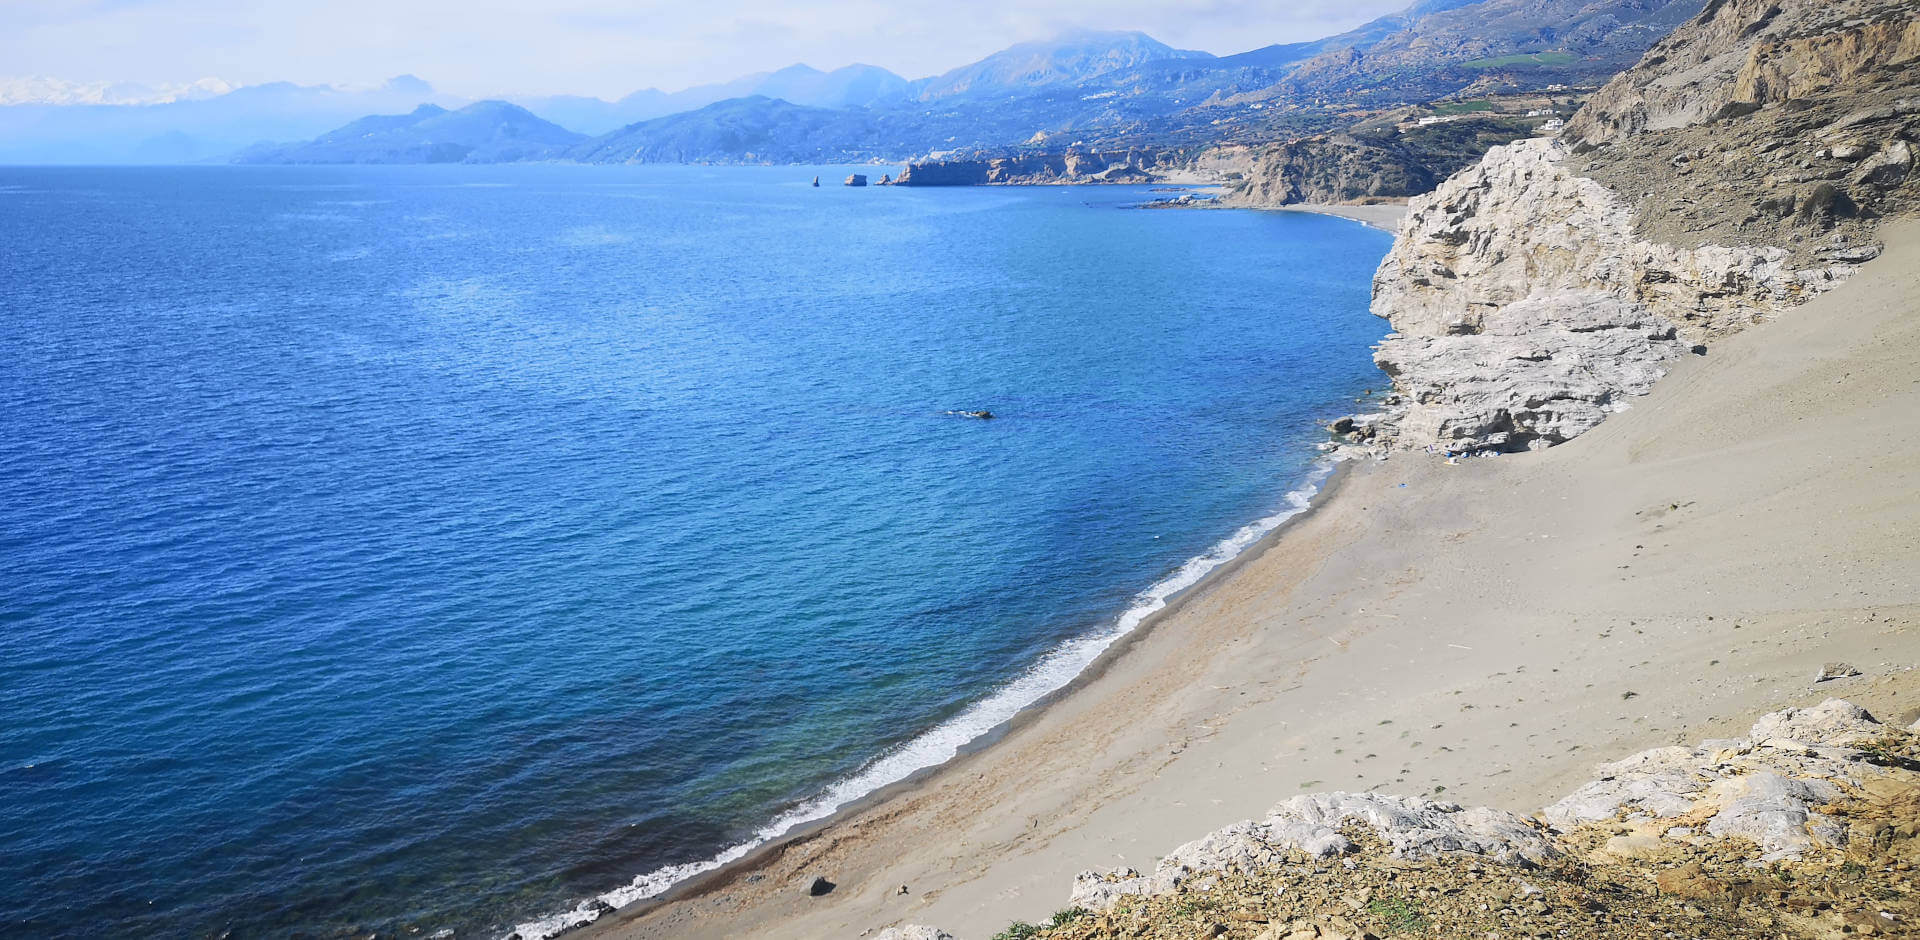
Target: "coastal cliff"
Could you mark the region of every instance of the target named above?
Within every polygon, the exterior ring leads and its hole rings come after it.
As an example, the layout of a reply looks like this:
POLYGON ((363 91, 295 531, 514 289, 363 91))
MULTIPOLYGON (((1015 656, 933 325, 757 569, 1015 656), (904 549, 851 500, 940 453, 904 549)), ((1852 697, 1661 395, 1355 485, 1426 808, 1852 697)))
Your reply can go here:
POLYGON ((1261 208, 1303 204, 1345 204, 1398 201, 1432 191, 1439 181, 1474 163, 1492 147, 1531 135, 1532 123, 1509 116, 1493 116, 1422 123, 1398 119, 1420 113, 1416 111, 1376 118, 1355 130, 1296 139, 1252 150, 1239 172, 1232 175, 1218 204, 1229 207, 1261 208))
POLYGON ((1160 168, 1161 154, 1151 151, 1097 152, 1069 150, 1056 153, 1037 153, 1014 156, 968 158, 914 163, 904 169, 895 184, 903 186, 955 186, 1111 183, 1139 183, 1154 180, 1160 168))
POLYGON ((1430 448, 1458 452, 1526 450, 1571 440, 1648 391, 1676 358, 1796 305, 1839 282, 1878 253, 1872 234, 1876 220, 1914 210, 1913 141, 1920 132, 1920 100, 1911 98, 1920 24, 1912 5, 1869 2, 1767 4, 1729 0, 1712 5, 1598 92, 1558 139, 1537 138, 1501 147, 1412 203, 1399 238, 1375 277, 1373 307, 1395 330, 1376 348, 1375 361, 1395 382, 1383 411, 1355 419, 1347 439, 1372 447, 1430 448))

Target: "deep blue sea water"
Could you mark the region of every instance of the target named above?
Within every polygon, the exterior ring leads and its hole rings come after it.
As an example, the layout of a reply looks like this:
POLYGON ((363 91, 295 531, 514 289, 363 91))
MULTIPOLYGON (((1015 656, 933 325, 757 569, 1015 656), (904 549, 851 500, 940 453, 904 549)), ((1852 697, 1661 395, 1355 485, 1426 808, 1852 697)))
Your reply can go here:
POLYGON ((483 938, 625 885, 624 898, 939 758, 1070 676, 1168 592, 1265 530, 1313 471, 1315 427, 1380 380, 1367 351, 1385 327, 1366 313, 1369 279, 1389 237, 1345 221, 1295 213, 1131 211, 1149 193, 1136 188, 812 189, 813 169, 535 167, 0 169, 0 934, 40 936, 323 936, 448 928, 483 938), (984 407, 993 421, 945 414, 984 407))

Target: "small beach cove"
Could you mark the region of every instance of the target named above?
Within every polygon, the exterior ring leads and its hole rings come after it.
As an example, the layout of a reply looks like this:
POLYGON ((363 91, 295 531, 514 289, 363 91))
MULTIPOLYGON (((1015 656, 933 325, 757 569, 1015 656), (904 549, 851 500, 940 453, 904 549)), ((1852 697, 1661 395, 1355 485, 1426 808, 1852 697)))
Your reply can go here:
POLYGON ((935 923, 966 938, 990 936, 1012 920, 1042 921, 1061 904, 1074 872, 1128 865, 1144 870, 1172 847, 1298 793, 1346 789, 1421 795, 1532 812, 1588 777, 1590 764, 1645 747, 1736 734, 1761 710, 1842 695, 1904 726, 1920 688, 1920 597, 1916 592, 1920 427, 1913 375, 1920 323, 1902 301, 1920 289, 1920 231, 1906 222, 1886 228, 1887 253, 1838 290, 1682 365, 1647 397, 1583 438, 1550 451, 1450 464, 1405 455, 1351 469, 1315 508, 1182 602, 1084 684, 1009 732, 1004 739, 679 901, 603 919, 586 936, 854 936, 895 923, 935 923), (1856 663, 1862 677, 1815 684, 1827 661, 1856 663), (823 898, 807 895, 814 876, 837 885, 823 898))

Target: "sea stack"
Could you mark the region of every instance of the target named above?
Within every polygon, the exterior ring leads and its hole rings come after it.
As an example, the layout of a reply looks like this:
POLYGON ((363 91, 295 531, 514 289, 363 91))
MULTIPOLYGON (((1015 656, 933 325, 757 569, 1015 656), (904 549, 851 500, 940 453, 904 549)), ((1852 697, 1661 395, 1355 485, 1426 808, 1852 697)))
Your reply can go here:
POLYGON ((868 179, 865 175, 856 173, 848 176, 843 184, 850 187, 864 187, 868 185, 868 179))
POLYGON ((819 188, 821 184, 820 178, 817 174, 812 180, 811 186, 814 188, 819 188))

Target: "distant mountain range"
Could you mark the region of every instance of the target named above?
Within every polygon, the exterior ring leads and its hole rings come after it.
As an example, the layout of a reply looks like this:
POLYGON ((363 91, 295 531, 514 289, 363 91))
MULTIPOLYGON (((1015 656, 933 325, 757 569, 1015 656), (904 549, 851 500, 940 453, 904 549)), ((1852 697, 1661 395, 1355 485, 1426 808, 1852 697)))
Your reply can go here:
POLYGON ((307 139, 370 113, 403 113, 427 102, 458 105, 466 103, 437 95, 428 83, 407 74, 365 91, 277 82, 243 87, 215 96, 150 104, 35 104, 0 107, 0 163, 181 163, 221 159, 259 142, 307 139))
POLYGON ((875 66, 857 65, 825 72, 802 65, 671 93, 647 89, 616 100, 559 95, 473 104, 437 95, 426 83, 406 75, 368 92, 285 84, 246 87, 209 98, 148 105, 0 106, 0 162, 178 162, 232 155, 249 162, 417 162, 567 159, 594 162, 713 162, 776 163, 898 161, 958 155, 1065 151, 1190 150, 1218 145, 1268 143, 1339 130, 1359 114, 1478 90, 1542 88, 1557 84, 1597 84, 1636 61, 1644 50, 1702 8, 1704 0, 1421 0, 1405 10, 1336 36, 1222 56, 1176 49, 1138 32, 1085 32, 1020 44, 943 74, 911 81, 875 66))
POLYGON ((807 108, 773 96, 727 100, 690 112, 630 124, 580 145, 571 156, 591 162, 845 162, 1038 152, 1201 149, 1226 144, 1259 144, 1332 132, 1354 123, 1357 115, 1473 91, 1542 89, 1567 84, 1597 85, 1637 61, 1645 50, 1700 10, 1705 0, 1423 0, 1403 11, 1342 34, 1307 43, 1268 46, 1230 57, 1174 49, 1140 33, 1082 33, 1047 42, 1021 44, 940 76, 910 83, 907 101, 878 100, 865 106, 807 108))
POLYGON ((363 164, 368 163, 492 163, 553 159, 584 139, 582 135, 542 119, 516 105, 500 101, 483 101, 453 111, 428 103, 405 115, 364 117, 309 142, 285 146, 256 146, 242 152, 234 161, 245 163, 363 164))
POLYGON ((758 73, 724 83, 708 84, 670 93, 654 89, 641 90, 612 102, 590 97, 562 96, 511 99, 516 103, 557 124, 590 134, 600 134, 628 124, 693 110, 724 100, 762 96, 805 106, 831 108, 860 107, 904 98, 911 83, 894 73, 875 66, 856 64, 825 73, 801 63, 770 73, 758 73))

